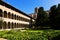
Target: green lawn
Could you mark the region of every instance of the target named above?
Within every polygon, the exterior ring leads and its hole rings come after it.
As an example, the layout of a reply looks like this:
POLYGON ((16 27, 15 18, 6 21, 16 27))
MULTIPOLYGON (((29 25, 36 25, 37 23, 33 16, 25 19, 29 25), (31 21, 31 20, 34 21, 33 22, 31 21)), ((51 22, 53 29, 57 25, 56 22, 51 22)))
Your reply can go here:
POLYGON ((4 30, 6 31, 0 31, 0 38, 4 38, 10 40, 46 40, 51 39, 52 40, 52 38, 57 36, 60 35, 60 30, 29 30, 23 31, 23 32, 19 30, 14 30, 16 31, 12 30, 10 31, 4 30))

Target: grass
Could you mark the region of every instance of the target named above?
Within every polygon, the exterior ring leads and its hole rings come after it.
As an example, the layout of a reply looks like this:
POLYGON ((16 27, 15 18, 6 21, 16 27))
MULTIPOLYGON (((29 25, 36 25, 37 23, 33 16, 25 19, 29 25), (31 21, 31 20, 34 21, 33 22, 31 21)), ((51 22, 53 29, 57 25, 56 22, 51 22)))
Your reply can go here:
POLYGON ((21 32, 23 31, 17 30, 13 30, 9 31, 5 30, 4 31, 0 31, 0 38, 4 38, 10 40, 46 40, 51 39, 59 35, 60 35, 60 30, 53 30, 49 29, 51 30, 28 30, 21 32))

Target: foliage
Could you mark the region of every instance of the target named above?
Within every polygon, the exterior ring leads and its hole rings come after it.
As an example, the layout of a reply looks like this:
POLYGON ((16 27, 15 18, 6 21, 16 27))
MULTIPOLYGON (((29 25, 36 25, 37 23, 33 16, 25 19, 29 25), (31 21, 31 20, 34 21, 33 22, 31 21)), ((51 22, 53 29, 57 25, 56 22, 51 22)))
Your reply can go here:
POLYGON ((47 26, 48 24, 48 16, 46 12, 45 12, 43 7, 40 7, 38 10, 37 17, 36 21, 35 26, 38 26, 40 28, 43 26, 47 26))
POLYGON ((58 4, 57 8, 56 5, 52 6, 50 9, 51 12, 49 13, 50 17, 50 23, 52 27, 52 28, 56 29, 60 29, 60 4, 58 4))
POLYGON ((43 7, 41 7, 38 9, 37 17, 35 22, 35 27, 36 29, 42 29, 42 28, 45 28, 45 25, 46 27, 50 26, 50 28, 52 28, 52 29, 60 29, 60 4, 58 4, 58 6, 54 5, 52 6, 49 11, 50 11, 48 15, 45 10, 45 12, 43 7), (48 16, 49 15, 49 16, 48 16))
POLYGON ((55 5, 51 7, 50 10, 51 12, 49 14, 50 22, 51 26, 55 26, 55 23, 56 19, 55 21, 56 11, 56 5, 55 5))

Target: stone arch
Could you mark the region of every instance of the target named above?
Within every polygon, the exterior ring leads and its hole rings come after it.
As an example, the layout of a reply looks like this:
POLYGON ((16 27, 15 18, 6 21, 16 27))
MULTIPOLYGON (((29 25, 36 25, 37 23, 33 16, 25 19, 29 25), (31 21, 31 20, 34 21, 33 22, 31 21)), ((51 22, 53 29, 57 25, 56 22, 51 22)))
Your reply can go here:
POLYGON ((4 17, 7 18, 7 11, 4 11, 4 17))
POLYGON ((19 27, 19 22, 18 24, 18 29, 19 27))
POLYGON ((13 23, 13 28, 15 28, 15 23, 13 23))
POLYGON ((20 21, 20 17, 19 15, 19 19, 20 21))
POLYGON ((12 20, 14 16, 12 13, 12 20))
POLYGON ((18 24, 18 27, 20 27, 20 24, 18 24))
POLYGON ((15 24, 15 29, 16 27, 16 22, 15 24))
POLYGON ((20 20, 20 16, 18 16, 18 20, 20 20))
POLYGON ((24 18, 20 17, 22 21, 24 20, 22 19, 24 18))
POLYGON ((18 28, 18 23, 16 23, 16 28, 18 28))
POLYGON ((2 29, 2 26, 0 26, 0 29, 2 29))
POLYGON ((19 27, 20 29, 21 25, 19 22, 19 27))
POLYGON ((15 16, 14 14, 14 18, 15 20, 15 16))
POLYGON ((7 28, 7 24, 4 20, 3 27, 3 29, 6 29, 7 28))
POLYGON ((0 9, 0 17, 2 17, 2 15, 3 11, 0 9))
POLYGON ((11 27, 14 28, 13 26, 13 22, 10 24, 12 24, 11 27))
POLYGON ((18 17, 17 15, 17 19, 18 21, 18 17))
POLYGON ((22 27, 22 24, 20 22, 20 27, 22 27))
POLYGON ((10 29, 10 22, 8 22, 8 29, 10 29))
POLYGON ((18 29, 19 27, 19 22, 18 24, 18 29))
POLYGON ((15 21, 16 19, 16 14, 15 16, 15 21))
POLYGON ((13 15, 13 19, 15 19, 15 15, 13 15))
POLYGON ((12 13, 8 12, 8 18, 11 18, 11 14, 12 13))
POLYGON ((17 22, 16 24, 16 29, 17 27, 17 22))

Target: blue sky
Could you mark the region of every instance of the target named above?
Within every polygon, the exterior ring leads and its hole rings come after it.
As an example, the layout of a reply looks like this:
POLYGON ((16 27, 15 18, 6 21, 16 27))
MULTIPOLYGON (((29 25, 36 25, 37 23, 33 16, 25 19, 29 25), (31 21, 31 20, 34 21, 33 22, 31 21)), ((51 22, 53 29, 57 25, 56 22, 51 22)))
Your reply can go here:
POLYGON ((6 2, 18 9, 26 13, 27 14, 35 13, 34 12, 34 8, 37 7, 38 7, 38 8, 42 6, 42 8, 43 6, 45 10, 49 10, 52 5, 58 5, 56 4, 60 3, 60 0, 3 0, 6 2))

